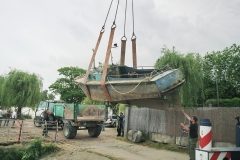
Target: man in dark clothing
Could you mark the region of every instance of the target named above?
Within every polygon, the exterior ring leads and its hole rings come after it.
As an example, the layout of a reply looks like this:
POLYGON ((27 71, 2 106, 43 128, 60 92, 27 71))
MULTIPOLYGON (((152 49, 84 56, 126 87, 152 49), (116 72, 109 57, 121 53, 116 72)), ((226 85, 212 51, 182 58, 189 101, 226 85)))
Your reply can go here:
POLYGON ((44 126, 42 136, 48 136, 48 128, 50 125, 49 121, 54 121, 55 118, 54 117, 53 111, 52 113, 51 111, 47 109, 47 111, 46 109, 43 113, 44 118, 43 116, 44 126))
POLYGON ((47 130, 47 122, 49 121, 48 114, 47 115, 48 110, 44 110, 46 111, 43 111, 43 120, 44 126, 42 136, 47 136, 48 131, 47 130))
POLYGON ((197 118, 196 116, 192 116, 192 118, 185 113, 183 109, 182 111, 186 118, 190 120, 190 126, 188 127, 186 126, 182 123, 179 124, 187 131, 189 131, 189 141, 188 148, 190 159, 191 160, 195 160, 195 152, 196 144, 198 140, 198 124, 196 123, 198 119, 197 118))
POLYGON ((8 126, 9 120, 10 119, 12 114, 11 109, 8 109, 7 111, 6 118, 4 124, 4 126, 8 126))
POLYGON ((119 117, 118 115, 118 126, 117 130, 118 134, 117 136, 121 136, 121 132, 123 137, 124 136, 124 132, 123 128, 124 122, 124 116, 122 112, 121 112, 119 117))

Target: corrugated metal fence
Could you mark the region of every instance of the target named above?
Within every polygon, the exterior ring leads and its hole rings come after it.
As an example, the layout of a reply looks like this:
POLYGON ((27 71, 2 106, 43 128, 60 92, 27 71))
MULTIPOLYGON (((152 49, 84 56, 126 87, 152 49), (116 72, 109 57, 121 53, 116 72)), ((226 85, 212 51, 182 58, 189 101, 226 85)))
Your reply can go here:
MULTIPOLYGON (((129 108, 126 115, 129 115, 127 123, 128 122, 127 126, 127 130, 139 130, 145 132, 149 132, 163 134, 171 136, 181 137, 182 129, 180 126, 180 123, 185 121, 185 124, 189 124, 189 122, 184 116, 182 112, 178 111, 171 110, 167 111, 153 109, 147 108, 129 108)), ((237 122, 234 117, 240 114, 240 107, 234 108, 217 108, 213 107, 211 108, 204 108, 190 109, 186 109, 185 112, 190 116, 194 115, 198 117, 198 125, 201 118, 206 118, 211 120, 212 126, 212 133, 213 131, 212 140, 214 142, 221 142, 236 143, 236 129, 235 125, 237 122)))

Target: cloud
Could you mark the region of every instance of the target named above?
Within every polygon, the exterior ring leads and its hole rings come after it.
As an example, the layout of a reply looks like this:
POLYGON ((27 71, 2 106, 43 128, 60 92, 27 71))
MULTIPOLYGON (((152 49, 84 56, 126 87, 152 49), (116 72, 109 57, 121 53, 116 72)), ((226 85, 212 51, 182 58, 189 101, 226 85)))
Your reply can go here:
MULTIPOLYGON (((0 1, 0 54, 1 58, 0 69, 0 74, 5 74, 9 71, 9 67, 35 73, 41 75, 44 80, 44 89, 47 89, 59 76, 57 70, 62 67, 75 66, 82 68, 87 69, 92 55, 92 50, 96 45, 98 36, 106 18, 111 1, 101 0, 83 0, 73 1, 53 0, 49 1, 45 0, 37 1, 25 0, 19 1, 0 1)), ((234 43, 240 44, 240 21, 238 21, 240 2, 237 0, 214 0, 210 1, 204 0, 198 1, 186 0, 182 1, 174 0, 170 1, 166 0, 144 0, 140 1, 134 1, 134 32, 137 37, 137 60, 139 66, 153 66, 155 62, 160 56, 161 49, 165 45, 170 48, 175 46, 177 50, 184 54, 189 52, 194 53, 199 53, 203 56, 207 52, 222 50, 234 43)), ((118 48, 112 49, 112 57, 114 63, 119 63, 121 39, 124 34, 124 21, 125 1, 120 1, 116 19, 116 29, 113 43, 118 43, 118 48)), ((116 11, 117 0, 113 2, 105 27, 105 31, 97 53, 96 62, 104 62, 107 49, 109 35, 116 11)), ((133 29, 131 1, 128 1, 126 26, 127 47, 126 58, 126 64, 132 66, 131 40, 133 29)))

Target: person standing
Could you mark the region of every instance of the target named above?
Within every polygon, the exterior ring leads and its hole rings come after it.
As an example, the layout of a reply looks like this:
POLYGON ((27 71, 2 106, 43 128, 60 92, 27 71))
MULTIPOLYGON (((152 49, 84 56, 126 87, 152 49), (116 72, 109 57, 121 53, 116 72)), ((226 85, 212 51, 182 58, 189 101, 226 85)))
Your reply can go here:
POLYGON ((180 123, 180 124, 183 128, 184 129, 187 131, 189 131, 189 139, 188 148, 190 159, 191 160, 195 160, 195 152, 196 144, 198 140, 198 127, 197 120, 198 120, 196 116, 192 116, 192 118, 185 113, 183 109, 182 111, 183 113, 188 120, 190 120, 190 126, 188 127, 183 124, 185 123, 180 123))
POLYGON ((49 111, 51 110, 46 109, 43 113, 44 117, 43 119, 44 123, 44 128, 43 129, 42 136, 48 136, 48 127, 51 127, 51 122, 52 124, 54 120, 55 122, 55 118, 53 112, 49 111))
POLYGON ((47 124, 49 120, 48 111, 49 110, 45 110, 44 112, 43 110, 43 120, 44 126, 42 134, 42 136, 48 136, 48 135, 47 132, 48 134, 47 128, 47 124))
POLYGON ((118 132, 117 136, 121 136, 121 132, 123 137, 124 133, 124 129, 123 131, 124 121, 124 117, 125 117, 121 111, 120 116, 118 116, 118 125, 117 132, 118 132))
POLYGON ((15 122, 15 121, 17 118, 17 110, 16 108, 12 114, 12 117, 13 121, 11 129, 12 127, 13 129, 15 122))
POLYGON ((4 126, 8 126, 9 120, 11 118, 12 112, 10 108, 7 110, 6 118, 4 124, 4 126))
POLYGON ((1 126, 3 115, 3 111, 1 107, 0 108, 0 128, 1 126))
POLYGON ((102 131, 105 131, 105 126, 103 121, 102 127, 101 125, 102 129, 102 131))

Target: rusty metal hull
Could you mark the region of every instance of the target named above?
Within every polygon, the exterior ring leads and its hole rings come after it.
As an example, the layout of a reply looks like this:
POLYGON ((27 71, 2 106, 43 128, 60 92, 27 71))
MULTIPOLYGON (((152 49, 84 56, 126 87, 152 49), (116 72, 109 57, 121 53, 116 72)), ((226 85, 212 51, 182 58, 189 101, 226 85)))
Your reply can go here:
MULTIPOLYGON (((175 90, 184 83, 184 79, 180 70, 176 69, 172 69, 165 72, 157 73, 153 75, 148 77, 134 78, 125 78, 127 77, 121 78, 114 78, 107 75, 105 85, 111 99, 111 102, 122 102, 126 103, 135 102, 140 99, 140 101, 149 99, 150 100, 155 99, 160 100, 164 96, 175 90)), ((106 96, 101 86, 101 73, 100 77, 87 81, 86 85, 90 94, 90 99, 100 101, 109 101, 106 96)), ((82 90, 86 93, 87 92, 83 82, 84 77, 75 80, 79 85, 82 90)))

